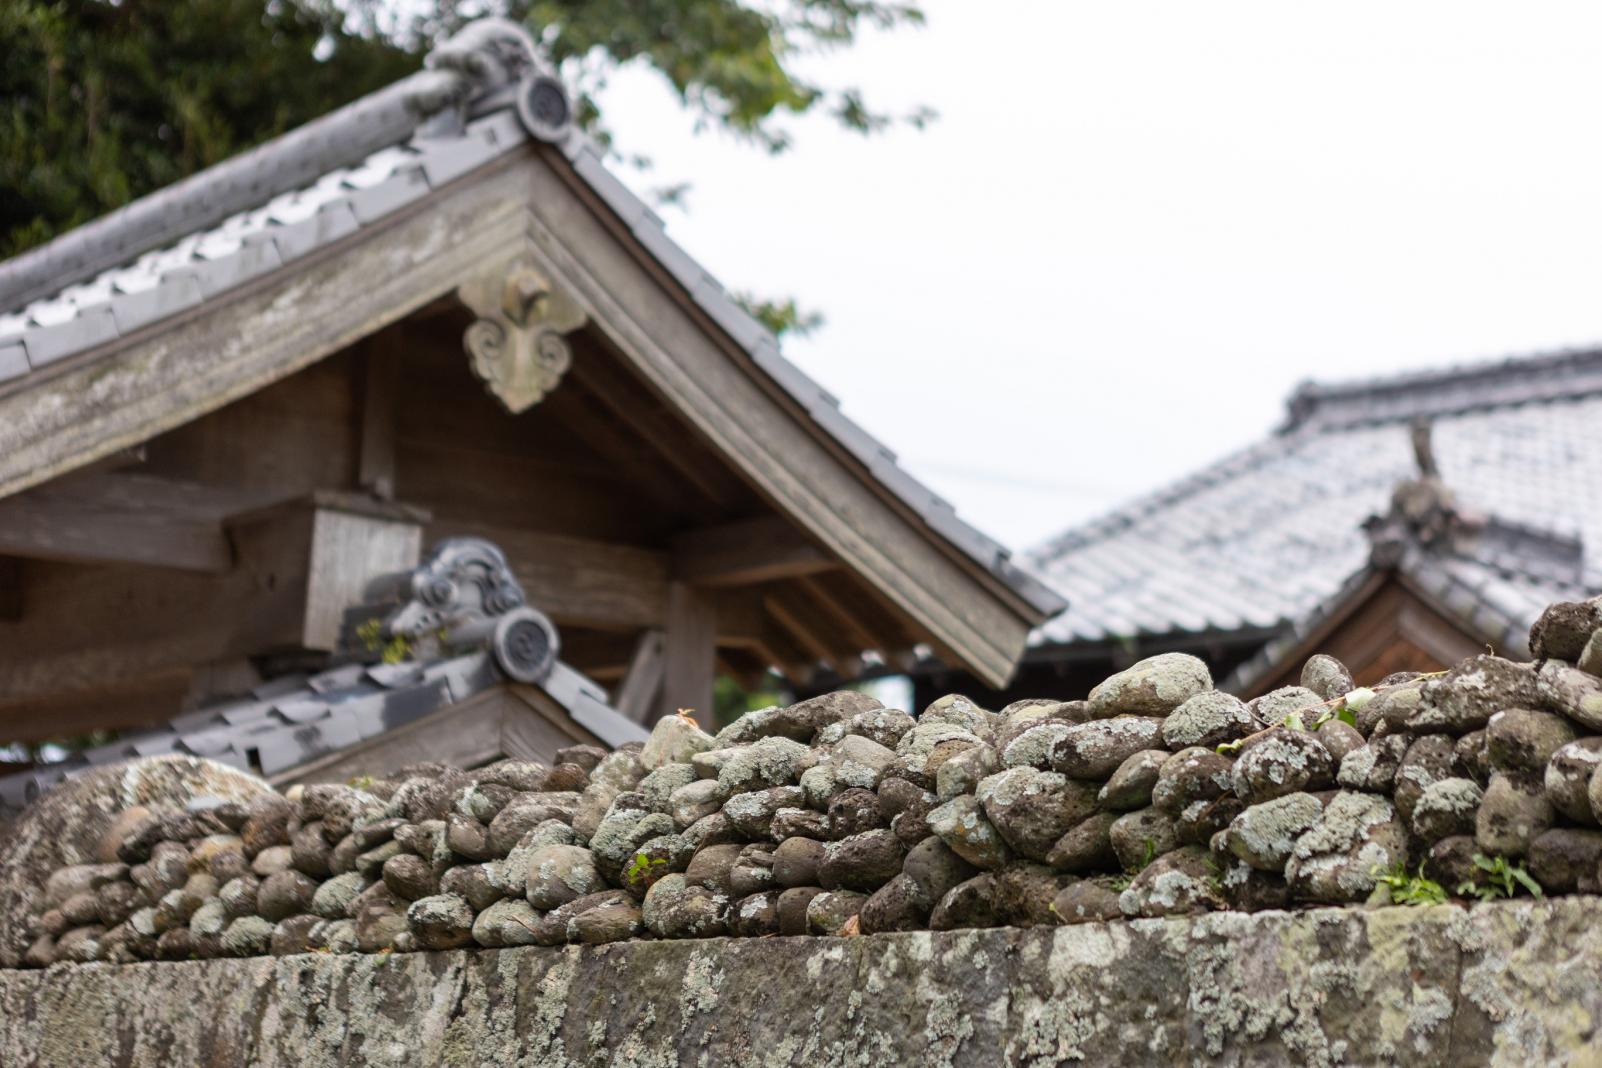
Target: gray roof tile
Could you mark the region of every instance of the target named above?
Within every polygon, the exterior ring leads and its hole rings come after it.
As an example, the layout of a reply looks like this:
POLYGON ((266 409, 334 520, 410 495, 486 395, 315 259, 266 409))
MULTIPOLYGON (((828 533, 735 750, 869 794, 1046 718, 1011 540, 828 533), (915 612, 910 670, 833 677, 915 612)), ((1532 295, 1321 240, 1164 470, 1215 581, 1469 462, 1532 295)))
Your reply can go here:
POLYGON ((26 346, 20 341, 7 341, 0 338, 0 382, 26 374, 31 369, 28 359, 26 346))

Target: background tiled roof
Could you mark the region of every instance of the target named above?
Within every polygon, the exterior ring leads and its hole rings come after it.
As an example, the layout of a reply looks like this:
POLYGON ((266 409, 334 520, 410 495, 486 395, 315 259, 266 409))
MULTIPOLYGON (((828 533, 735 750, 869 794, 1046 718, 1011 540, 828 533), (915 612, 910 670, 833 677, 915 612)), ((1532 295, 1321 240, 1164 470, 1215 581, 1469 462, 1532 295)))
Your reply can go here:
POLYGON ((1366 566, 1370 547, 1361 522, 1386 510, 1396 482, 1416 474, 1408 427, 1416 416, 1432 417, 1434 447, 1443 479, 1463 510, 1581 542, 1584 558, 1578 575, 1511 541, 1492 546, 1475 558, 1431 561, 1433 579, 1494 631, 1526 629, 1546 603, 1602 591, 1602 351, 1583 351, 1339 385, 1303 385, 1290 398, 1288 420, 1279 433, 1100 519, 1057 536, 1027 554, 1028 565, 1071 600, 1068 610, 1036 630, 1036 645, 1266 628, 1303 623, 1366 566))

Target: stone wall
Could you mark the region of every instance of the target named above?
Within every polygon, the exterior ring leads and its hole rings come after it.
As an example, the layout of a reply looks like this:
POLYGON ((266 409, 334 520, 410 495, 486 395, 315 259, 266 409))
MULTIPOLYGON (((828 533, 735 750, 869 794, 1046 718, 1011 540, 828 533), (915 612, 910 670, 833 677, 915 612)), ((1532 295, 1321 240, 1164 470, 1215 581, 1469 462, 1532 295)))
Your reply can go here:
POLYGON ((59 964, 47 969, 0 971, 0 1063, 15 1068, 37 1065, 454 1065, 754 1065, 1345 1064, 1599 1064, 1596 1022, 1602 1011, 1602 898, 1573 896, 1476 905, 1215 914, 1028 929, 1010 928, 826 938, 710 939, 401 954, 317 954, 183 962, 59 964))

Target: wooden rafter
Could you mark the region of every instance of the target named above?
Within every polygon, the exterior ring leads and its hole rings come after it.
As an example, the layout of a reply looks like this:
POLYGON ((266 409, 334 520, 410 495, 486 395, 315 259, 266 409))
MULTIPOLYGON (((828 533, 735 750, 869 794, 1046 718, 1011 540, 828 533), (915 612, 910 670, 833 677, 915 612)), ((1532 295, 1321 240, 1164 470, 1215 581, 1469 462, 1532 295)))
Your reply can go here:
POLYGON ((776 515, 766 515, 715 526, 689 530, 675 537, 672 548, 674 577, 701 586, 746 586, 830 570, 838 565, 803 537, 788 521, 776 515))

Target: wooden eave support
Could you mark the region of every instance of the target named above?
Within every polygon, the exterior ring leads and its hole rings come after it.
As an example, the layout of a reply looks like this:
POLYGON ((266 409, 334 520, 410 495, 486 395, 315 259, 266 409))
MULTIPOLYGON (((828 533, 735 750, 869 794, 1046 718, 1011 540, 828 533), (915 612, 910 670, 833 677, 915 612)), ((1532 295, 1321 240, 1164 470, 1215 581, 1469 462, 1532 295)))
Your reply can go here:
POLYGON ((768 515, 686 532, 674 539, 672 550, 674 578, 700 586, 746 586, 832 570, 838 565, 799 533, 791 523, 776 515, 768 515))

